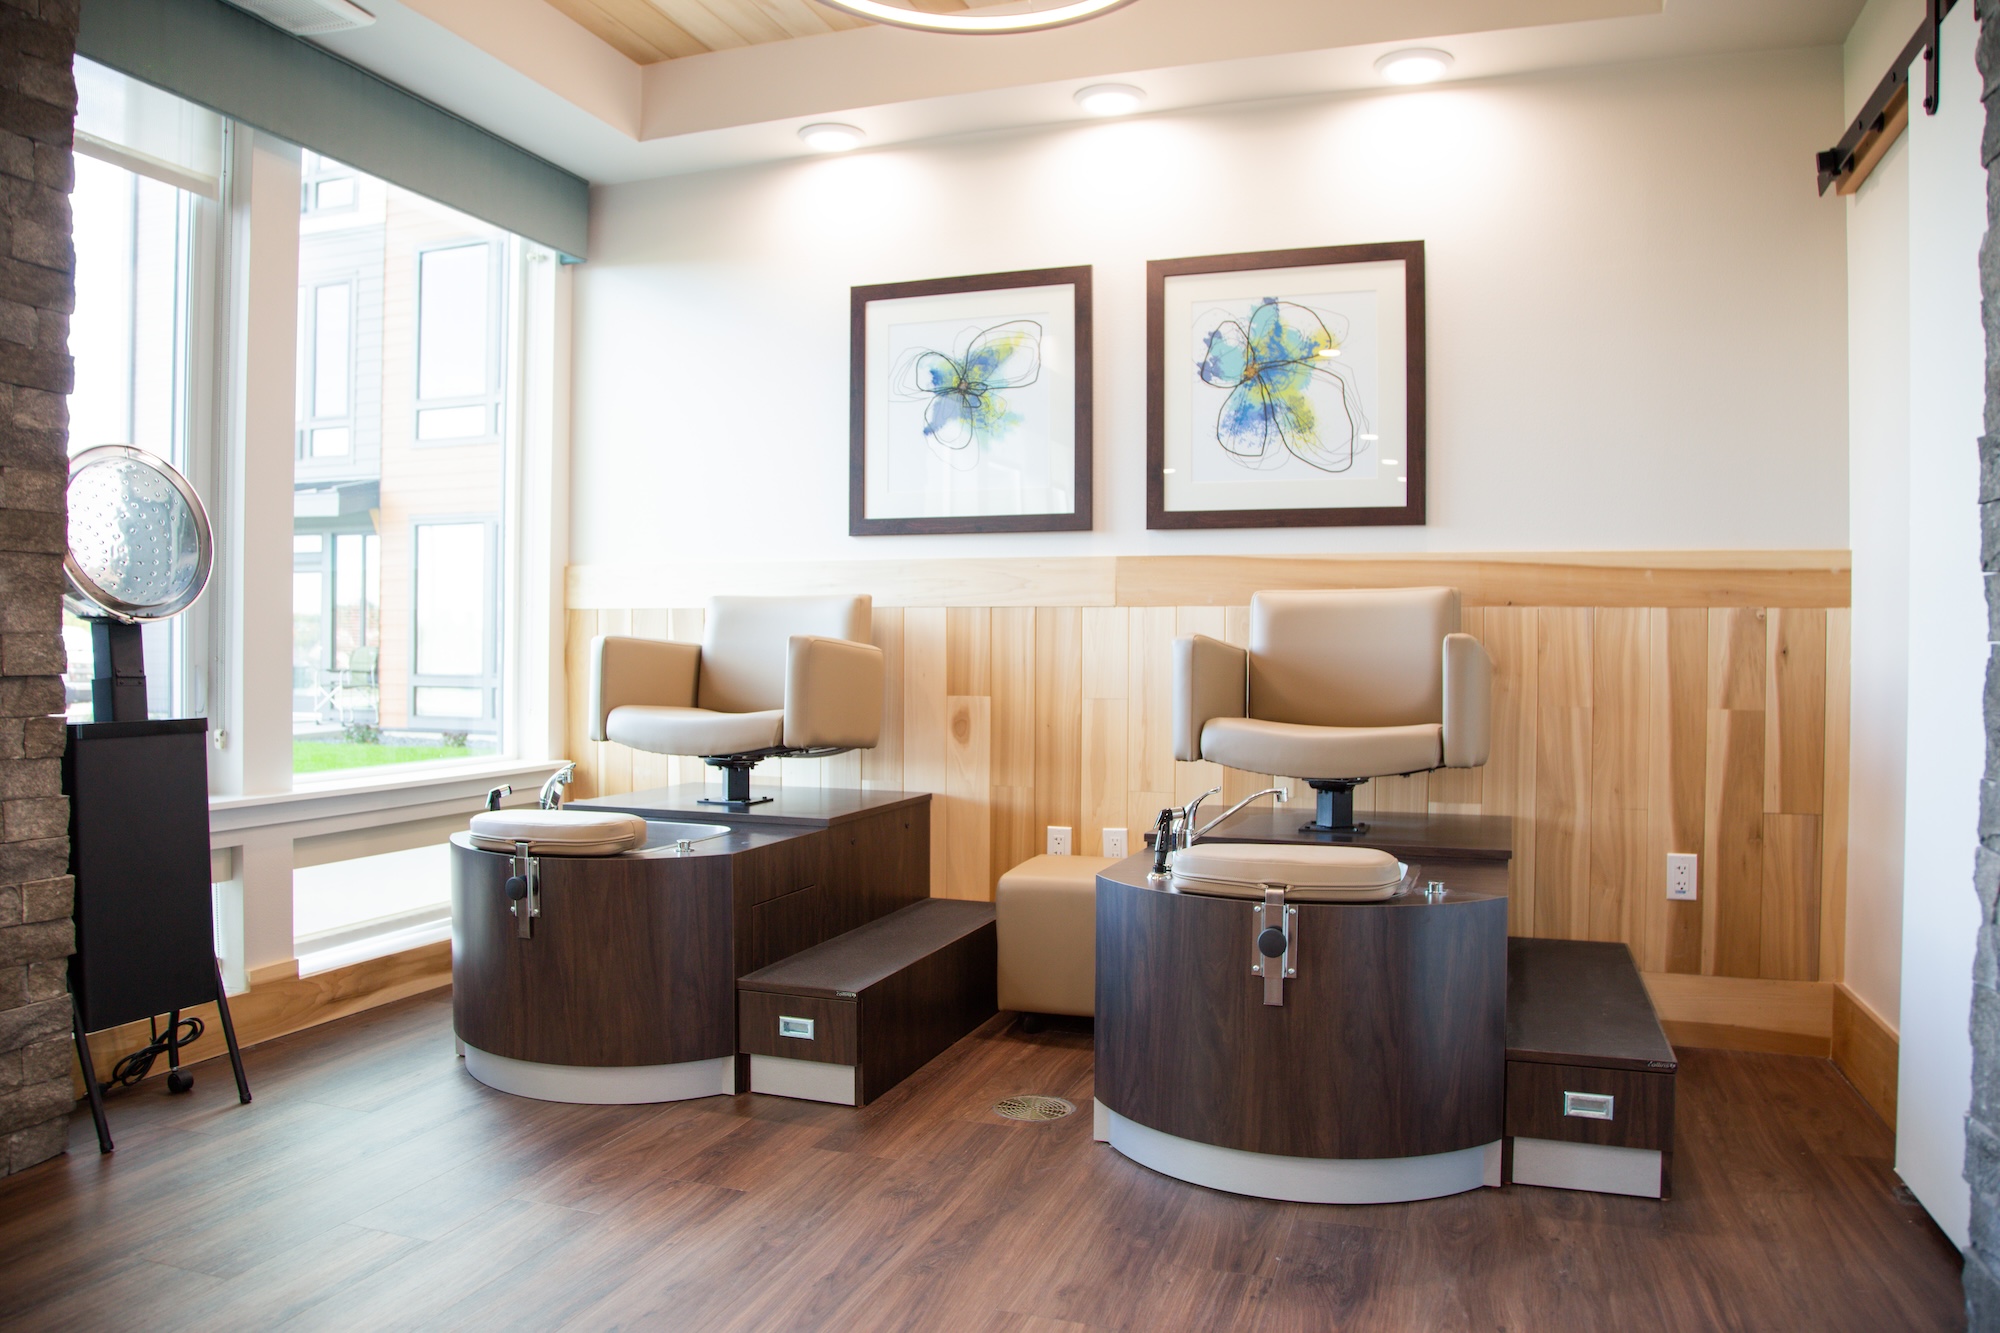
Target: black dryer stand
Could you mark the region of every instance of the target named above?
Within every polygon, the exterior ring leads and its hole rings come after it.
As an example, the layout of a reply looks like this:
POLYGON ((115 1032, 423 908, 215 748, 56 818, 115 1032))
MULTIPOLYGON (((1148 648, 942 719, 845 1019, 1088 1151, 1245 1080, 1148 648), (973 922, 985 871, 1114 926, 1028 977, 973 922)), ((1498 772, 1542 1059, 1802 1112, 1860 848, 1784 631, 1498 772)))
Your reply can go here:
POLYGON ((75 948, 69 970, 75 1044, 102 1153, 113 1149, 104 1107, 104 1085, 97 1077, 85 1034, 169 1014, 167 1033, 123 1063, 135 1082, 158 1053, 168 1057, 170 1091, 185 1091, 193 1080, 179 1069, 184 1010, 212 1000, 216 1002, 241 1104, 252 1100, 214 947, 206 769, 206 719, 145 720, 70 723, 63 765, 63 789, 70 801, 70 869, 75 881, 75 948))

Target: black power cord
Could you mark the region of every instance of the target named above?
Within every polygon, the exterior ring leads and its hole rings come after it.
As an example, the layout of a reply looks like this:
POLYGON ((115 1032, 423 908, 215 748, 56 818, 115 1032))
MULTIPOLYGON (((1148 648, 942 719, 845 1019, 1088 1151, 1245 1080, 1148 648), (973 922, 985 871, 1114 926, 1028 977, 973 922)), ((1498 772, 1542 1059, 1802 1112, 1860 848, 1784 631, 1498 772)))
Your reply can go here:
MULTIPOLYGON (((156 1020, 149 1019, 150 1044, 117 1061, 104 1088, 133 1086, 146 1077, 156 1059, 169 1051, 171 1034, 178 1047, 185 1048, 201 1037, 205 1029, 201 1019, 193 1016, 182 1017, 177 1028, 164 1035, 157 1029, 156 1020)), ((184 1070, 177 1069, 170 1072, 168 1078, 169 1091, 179 1093, 193 1087, 192 1075, 184 1070)))

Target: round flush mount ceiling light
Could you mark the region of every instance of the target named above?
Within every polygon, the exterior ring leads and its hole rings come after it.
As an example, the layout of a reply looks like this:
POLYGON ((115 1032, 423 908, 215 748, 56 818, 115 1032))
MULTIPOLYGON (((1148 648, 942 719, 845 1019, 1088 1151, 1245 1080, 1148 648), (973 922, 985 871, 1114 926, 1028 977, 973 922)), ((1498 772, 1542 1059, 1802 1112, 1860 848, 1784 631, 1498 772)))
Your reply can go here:
POLYGON ((814 151, 826 153, 845 152, 860 146, 866 135, 857 127, 840 123, 823 122, 804 126, 798 132, 799 138, 814 151))
POLYGON ((1073 98, 1081 108, 1091 115, 1108 117, 1128 114, 1139 109, 1147 96, 1142 89, 1126 84, 1107 83, 1088 86, 1077 91, 1073 98))
POLYGON ((1375 68, 1387 81, 1398 84, 1421 84, 1435 81, 1443 76, 1454 62, 1449 52, 1432 48, 1411 48, 1391 52, 1379 58, 1375 63, 1375 68))
POLYGON ((1085 21, 1128 5, 1134 0, 1029 0, 1025 3, 984 6, 975 9, 933 13, 876 0, 819 0, 831 8, 878 23, 929 32, 964 34, 1002 34, 1031 32, 1085 21))

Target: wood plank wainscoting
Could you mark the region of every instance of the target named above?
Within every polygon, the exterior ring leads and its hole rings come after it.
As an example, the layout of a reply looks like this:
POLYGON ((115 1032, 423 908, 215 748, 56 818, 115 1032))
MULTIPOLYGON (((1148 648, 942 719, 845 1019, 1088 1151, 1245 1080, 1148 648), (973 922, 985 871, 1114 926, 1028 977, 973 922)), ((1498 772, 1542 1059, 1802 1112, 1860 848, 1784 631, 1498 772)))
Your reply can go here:
MULTIPOLYGON (((935 792, 932 882, 935 895, 987 900, 1000 873, 1041 850, 1046 825, 1071 826, 1079 854, 1098 853, 1103 827, 1127 827, 1135 845, 1162 807, 1219 784, 1228 800, 1272 783, 1268 777, 1171 759, 1171 640, 1196 632, 1243 644, 1256 589, 1451 584, 1464 593, 1466 630, 1483 640, 1495 663, 1493 752, 1483 769, 1377 780, 1357 791, 1357 809, 1505 814, 1516 821, 1509 929, 1518 934, 1624 941, 1631 946, 1677 1042, 1833 1056, 1845 913, 1850 611, 1847 552, 1702 552, 1468 556, 1148 557, 958 560, 642 569, 572 566, 568 581, 569 746, 583 794, 606 794, 706 778, 705 766, 587 740, 588 643, 602 633, 698 641, 703 600, 711 594, 865 590, 875 597, 875 639, 888 656, 884 738, 872 752, 759 766, 759 783, 905 788, 935 792), (1663 892, 1668 851, 1701 855, 1700 901, 1670 904, 1663 892)), ((1854 1025, 1850 996, 1847 1049, 1867 1056, 1855 1080, 1882 1112, 1882 1056, 1893 1095, 1894 1037, 1875 1020, 1854 1025)))

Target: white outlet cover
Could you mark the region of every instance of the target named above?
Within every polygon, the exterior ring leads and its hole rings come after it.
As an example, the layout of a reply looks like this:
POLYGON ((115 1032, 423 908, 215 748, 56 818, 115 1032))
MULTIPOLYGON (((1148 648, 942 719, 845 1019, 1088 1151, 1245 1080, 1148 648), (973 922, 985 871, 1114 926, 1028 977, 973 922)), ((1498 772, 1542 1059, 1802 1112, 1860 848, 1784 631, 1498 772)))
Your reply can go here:
POLYGON ((1103 856, 1122 858, 1129 854, 1128 831, 1122 828, 1106 828, 1102 830, 1103 856))
POLYGON ((1694 854, 1670 854, 1667 858, 1667 895, 1670 900, 1693 901, 1698 898, 1698 857, 1694 854))
POLYGON ((1071 829, 1065 826, 1047 826, 1047 853, 1051 855, 1070 855, 1072 850, 1071 829))

